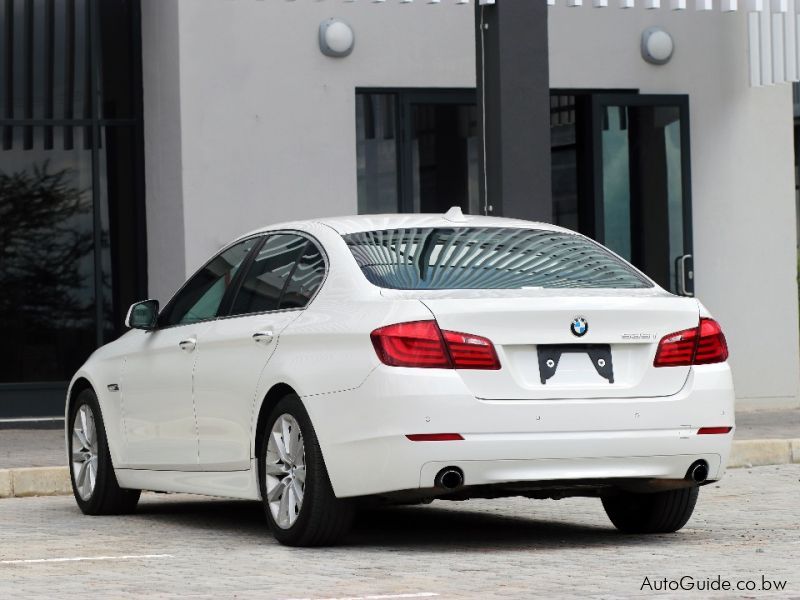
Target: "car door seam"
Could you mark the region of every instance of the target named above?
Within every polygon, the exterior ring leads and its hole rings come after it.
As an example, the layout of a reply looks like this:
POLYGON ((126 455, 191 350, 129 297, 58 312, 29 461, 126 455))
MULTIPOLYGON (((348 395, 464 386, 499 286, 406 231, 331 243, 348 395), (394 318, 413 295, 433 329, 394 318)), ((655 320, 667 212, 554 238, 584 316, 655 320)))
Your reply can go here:
MULTIPOLYGON (((195 379, 197 363, 198 362, 199 350, 196 344, 194 353, 191 377, 191 399, 194 419, 195 429, 196 462, 196 465, 200 466, 200 442, 199 427, 197 415, 197 409, 195 393, 195 379)), ((206 331, 210 329, 209 327, 206 331)))

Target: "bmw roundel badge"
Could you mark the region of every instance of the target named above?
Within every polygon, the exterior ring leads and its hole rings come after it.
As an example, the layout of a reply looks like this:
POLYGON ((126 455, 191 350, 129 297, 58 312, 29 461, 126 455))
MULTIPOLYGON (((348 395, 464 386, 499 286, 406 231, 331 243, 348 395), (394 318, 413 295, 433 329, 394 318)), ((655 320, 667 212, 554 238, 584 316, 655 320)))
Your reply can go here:
POLYGON ((581 337, 585 335, 588 331, 588 321, 583 317, 575 317, 572 322, 570 326, 570 332, 577 337, 581 337))

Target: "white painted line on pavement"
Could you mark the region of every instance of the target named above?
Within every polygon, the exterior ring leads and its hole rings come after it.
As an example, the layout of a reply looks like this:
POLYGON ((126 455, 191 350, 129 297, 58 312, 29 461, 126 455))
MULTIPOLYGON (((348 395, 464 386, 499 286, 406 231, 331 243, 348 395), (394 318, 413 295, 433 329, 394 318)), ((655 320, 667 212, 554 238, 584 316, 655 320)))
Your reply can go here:
POLYGON ((390 594, 384 595, 373 595, 331 598, 324 598, 316 599, 306 598, 300 599, 298 598, 286 600, 386 600, 412 598, 422 598, 439 596, 439 593, 423 592, 417 593, 390 594))
POLYGON ((146 555, 133 555, 111 556, 81 557, 52 558, 34 559, 0 560, 0 564, 10 565, 19 564, 50 563, 66 562, 85 561, 129 560, 140 559, 169 558, 174 558, 174 555, 166 554, 148 554, 146 555))
POLYGON ((63 422, 65 417, 25 417, 23 418, 6 418, 0 419, 0 423, 26 423, 63 422))

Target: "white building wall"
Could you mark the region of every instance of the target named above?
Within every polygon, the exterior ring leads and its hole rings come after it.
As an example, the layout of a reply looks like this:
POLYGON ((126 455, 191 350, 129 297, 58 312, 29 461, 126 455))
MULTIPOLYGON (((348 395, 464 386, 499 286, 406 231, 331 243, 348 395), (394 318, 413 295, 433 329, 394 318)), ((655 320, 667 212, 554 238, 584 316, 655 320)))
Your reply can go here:
POLYGON ((794 195, 792 96, 789 84, 755 89, 749 86, 746 14, 690 11, 567 8, 562 6, 550 10, 551 87, 636 88, 643 93, 685 93, 690 95, 691 163, 696 294, 725 327, 740 407, 798 406, 798 343, 797 240, 794 195), (672 34, 676 48, 672 60, 665 66, 652 66, 641 59, 639 49, 641 30, 659 24, 672 34))
POLYGON ((148 247, 148 281, 151 297, 165 299, 175 290, 186 274, 186 256, 182 180, 181 146, 182 126, 180 100, 181 95, 178 27, 179 21, 177 0, 143 0, 142 5, 142 30, 145 176, 146 198, 146 216, 148 247))
POLYGON ((232 237, 259 224, 300 218, 357 213, 356 168, 355 88, 366 86, 408 86, 431 87, 475 86, 471 8, 450 6, 400 5, 395 1, 379 5, 332 0, 322 3, 314 1, 190 0, 181 3, 181 57, 184 187, 188 271, 195 269, 209 254, 232 237), (317 40, 319 22, 334 15, 346 19, 356 32, 356 51, 344 60, 321 55, 317 40))
MULTIPOLYGON (((385 2, 217 0, 144 0, 145 89, 149 262, 152 295, 165 300, 178 284, 175 274, 188 275, 229 238, 261 224, 306 217, 354 213, 357 209, 355 137, 355 87, 474 87, 473 7, 468 5, 385 2), (325 58, 317 48, 318 22, 333 16, 347 20, 356 32, 355 51, 346 59, 325 58), (183 231, 171 231, 179 213, 183 231), (175 168, 181 172, 176 180, 167 174, 175 168), (163 11, 176 20, 158 20, 163 11), (164 85, 172 88, 164 103, 164 85)), ((695 264, 698 295, 723 324, 729 339, 740 406, 797 405, 799 366, 791 95, 789 85, 752 89, 748 86, 745 15, 688 11, 684 12, 554 7, 550 12, 551 88, 635 88, 644 93, 690 94, 695 264), (675 38, 676 52, 670 64, 657 68, 639 57, 639 32, 651 24, 663 25, 675 38)))

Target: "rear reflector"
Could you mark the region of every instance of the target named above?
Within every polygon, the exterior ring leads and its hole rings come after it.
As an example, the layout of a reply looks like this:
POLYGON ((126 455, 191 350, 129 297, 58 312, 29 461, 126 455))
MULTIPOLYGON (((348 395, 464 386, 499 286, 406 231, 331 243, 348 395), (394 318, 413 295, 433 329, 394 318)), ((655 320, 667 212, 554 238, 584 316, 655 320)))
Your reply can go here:
POLYGON ((732 427, 703 427, 698 430, 697 435, 711 434, 725 434, 729 433, 732 429, 732 427))
POLYGON ((440 330, 435 320, 402 323, 387 326, 374 330, 371 334, 372 343, 381 362, 389 366, 435 368, 497 370, 501 367, 492 342, 483 337, 465 333, 440 330))
POLYGON ((439 433, 435 434, 410 434, 405 436, 412 441, 456 441, 465 439, 460 434, 456 433, 439 433))
POLYGON ((728 357, 728 350, 725 337, 718 323, 712 319, 706 318, 701 318, 698 327, 669 334, 663 337, 659 344, 654 361, 654 367, 686 366, 724 362, 728 357))

